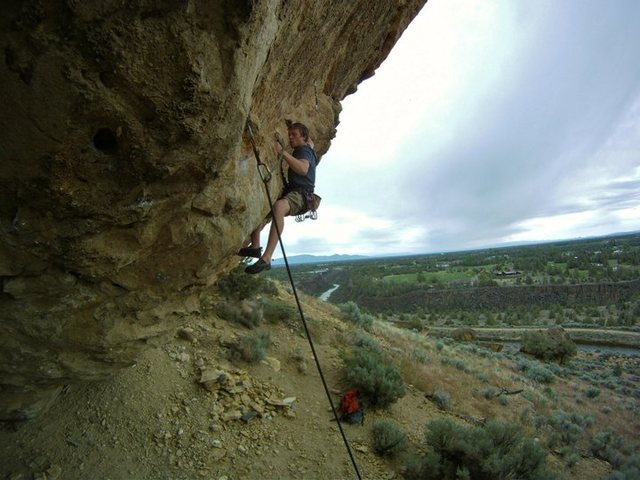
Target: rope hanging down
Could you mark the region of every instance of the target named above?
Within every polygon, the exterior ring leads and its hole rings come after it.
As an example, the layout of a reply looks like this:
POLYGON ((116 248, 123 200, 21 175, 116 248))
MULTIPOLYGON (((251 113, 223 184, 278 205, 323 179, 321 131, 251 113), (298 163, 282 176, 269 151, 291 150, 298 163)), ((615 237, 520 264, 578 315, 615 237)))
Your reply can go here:
MULTIPOLYGON (((358 479, 362 479, 358 466, 345 434, 337 411, 333 401, 319 361, 313 341, 305 318, 292 275, 282 240, 280 230, 275 220, 273 220, 288 276, 299 313, 313 356, 314 360, 326 394, 345 446, 358 479)), ((273 211, 273 204, 268 185, 271 175, 266 165, 261 161, 249 121, 247 121, 247 131, 257 163, 257 169, 262 181, 264 185, 271 212, 272 218, 276 218, 273 211), (266 175, 263 174, 266 170, 266 175)))

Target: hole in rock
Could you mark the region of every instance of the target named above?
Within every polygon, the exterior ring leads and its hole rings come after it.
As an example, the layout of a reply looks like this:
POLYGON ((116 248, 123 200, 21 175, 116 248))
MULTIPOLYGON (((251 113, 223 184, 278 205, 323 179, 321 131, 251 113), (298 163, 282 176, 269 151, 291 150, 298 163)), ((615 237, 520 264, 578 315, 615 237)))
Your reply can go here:
POLYGON ((96 149, 103 152, 108 154, 112 154, 116 153, 118 145, 116 135, 111 129, 107 128, 100 128, 96 133, 93 138, 93 142, 96 149))
POLYGON ((107 71, 104 71, 99 73, 99 77, 103 85, 108 88, 112 88, 113 87, 115 83, 115 79, 113 74, 112 73, 107 71))

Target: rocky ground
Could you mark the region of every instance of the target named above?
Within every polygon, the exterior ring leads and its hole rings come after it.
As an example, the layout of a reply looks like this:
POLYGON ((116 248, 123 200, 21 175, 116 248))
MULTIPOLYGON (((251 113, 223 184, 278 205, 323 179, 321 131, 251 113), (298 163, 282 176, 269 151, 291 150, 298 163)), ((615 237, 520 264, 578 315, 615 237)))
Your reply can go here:
MULTIPOLYGON (((80 479, 93 478, 116 479, 147 479, 332 478, 356 478, 332 414, 306 340, 299 327, 285 324, 268 325, 273 343, 265 361, 254 365, 230 360, 228 347, 238 334, 246 333, 244 328, 221 320, 211 313, 192 317, 168 344, 150 347, 137 363, 106 382, 69 386, 45 416, 28 422, 3 425, 0 431, 1 456, 0 479, 80 479)), ((312 300, 309 312, 318 350, 335 403, 340 395, 338 343, 335 336, 345 335, 346 326, 332 317, 332 307, 312 300)), ((371 452, 370 423, 376 414, 370 413, 364 426, 344 425, 363 477, 371 479, 395 478, 394 472, 371 452)), ((397 417, 410 428, 413 409, 436 409, 418 392, 409 392, 397 417)))
MULTIPOLYGON (((256 331, 219 318, 210 308, 192 315, 167 339, 150 346, 135 364, 105 382, 68 386, 46 415, 27 422, 0 424, 0 479, 20 480, 43 479, 211 479, 215 480, 258 479, 338 479, 357 478, 335 422, 303 330, 297 316, 273 323, 263 322, 259 328, 269 332, 272 344, 264 361, 249 364, 237 358, 233 347, 240 337, 256 331)), ((371 426, 375 418, 390 418, 402 427, 412 445, 422 447, 425 423, 444 414, 473 426, 487 418, 519 422, 524 412, 548 415, 551 408, 594 413, 597 429, 611 428, 630 439, 637 424, 629 416, 634 402, 604 390, 598 398, 585 401, 582 392, 588 385, 578 378, 556 379, 550 401, 539 385, 526 380, 508 363, 475 353, 464 347, 416 336, 380 321, 367 334, 374 336, 399 366, 408 386, 406 395, 386 409, 366 412, 365 425, 343 425, 363 478, 378 480, 402 479, 402 460, 381 459, 373 452, 371 426), (503 405, 478 393, 489 385, 529 389, 532 396, 514 395, 503 405), (431 396, 436 388, 450 392, 452 406, 445 411, 437 407, 431 396), (606 415, 598 410, 606 405, 611 412, 606 415), (424 349, 420 355, 414 354, 421 345, 424 349), (453 357, 464 363, 450 362, 453 357)), ((355 326, 341 321, 334 306, 303 295, 302 302, 333 400, 337 404, 346 387, 341 382, 341 350, 354 341, 355 326)), ((568 470, 558 452, 551 452, 546 462, 562 479, 606 479, 612 467, 589 455, 586 446, 578 449, 584 456, 568 470)), ((293 305, 291 293, 279 286, 276 300, 293 305)), ((209 301, 210 306, 222 301, 220 296, 209 301)), ((527 434, 538 435, 529 424, 527 434)))

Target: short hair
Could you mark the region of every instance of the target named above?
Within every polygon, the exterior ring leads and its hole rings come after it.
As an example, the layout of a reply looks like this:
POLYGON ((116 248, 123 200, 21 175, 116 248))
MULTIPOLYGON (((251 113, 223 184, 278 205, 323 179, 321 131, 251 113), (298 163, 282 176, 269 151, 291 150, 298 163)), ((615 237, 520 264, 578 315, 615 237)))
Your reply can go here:
POLYGON ((309 131, 307 127, 303 124, 299 122, 295 122, 288 125, 288 130, 294 129, 298 130, 298 131, 302 136, 306 143, 307 142, 309 138, 309 131))

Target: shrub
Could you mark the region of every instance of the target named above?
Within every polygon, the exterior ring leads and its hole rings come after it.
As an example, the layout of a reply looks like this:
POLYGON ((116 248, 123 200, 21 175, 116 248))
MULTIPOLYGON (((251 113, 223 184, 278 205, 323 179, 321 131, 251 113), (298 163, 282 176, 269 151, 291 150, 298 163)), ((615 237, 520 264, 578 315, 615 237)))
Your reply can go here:
POLYGON ((640 455, 635 454, 628 457, 618 469, 615 473, 620 473, 625 480, 637 479, 640 478, 640 455))
MULTIPOLYGON (((568 413, 561 410, 556 410, 551 413, 549 420, 549 424, 553 427, 554 431, 550 439, 550 443, 555 446, 567 446, 571 447, 575 446, 582 436, 584 428, 592 424, 594 419, 587 415, 583 416, 576 413, 568 413)), ((567 453, 571 450, 568 450, 564 453, 567 453)))
POLYGON ((441 363, 445 365, 450 365, 461 371, 463 371, 466 373, 471 373, 471 368, 467 366, 463 359, 457 358, 453 358, 445 355, 441 357, 441 363))
POLYGON ((482 396, 487 399, 492 399, 498 396, 498 389, 495 387, 491 386, 480 389, 480 391, 479 391, 482 396))
POLYGON ((532 355, 539 359, 546 361, 552 360, 562 362, 569 357, 575 355, 577 351, 575 344, 562 329, 552 328, 544 332, 540 331, 523 333, 521 351, 532 355))
POLYGON ((624 457, 620 451, 623 446, 623 440, 612 432, 608 431, 602 431, 597 433, 592 437, 590 447, 592 453, 595 456, 611 463, 614 468, 621 466, 624 462, 624 457))
POLYGON ((362 312, 357 304, 353 300, 345 303, 338 306, 340 310, 343 314, 343 318, 352 323, 366 330, 368 330, 372 326, 374 318, 373 316, 366 313, 362 312))
POLYGON ((257 303, 244 300, 240 304, 227 302, 223 303, 218 303, 215 308, 216 313, 222 318, 231 322, 240 324, 250 329, 257 327, 261 322, 263 318, 263 313, 262 309, 257 303))
POLYGON ((569 468, 573 468, 576 465, 580 458, 580 456, 577 452, 572 451, 565 456, 564 461, 565 459, 565 463, 569 468))
POLYGON ((412 453, 406 456, 404 460, 404 477, 408 480, 442 480, 443 477, 439 477, 440 468, 439 461, 440 457, 431 452, 430 452, 423 456, 416 453, 412 453))
POLYGON ((258 331, 252 334, 240 337, 239 341, 234 347, 237 354, 245 361, 251 363, 256 363, 262 360, 266 357, 266 352, 271 344, 270 334, 266 331, 258 331))
POLYGON ((555 380, 555 375, 548 369, 541 365, 537 364, 533 364, 525 371, 525 375, 531 379, 539 383, 551 383, 555 380))
POLYGON ((413 349, 412 353, 412 357, 416 359, 419 362, 425 364, 429 362, 429 357, 424 351, 417 349, 413 349))
POLYGON ((555 376, 553 372, 537 361, 530 361, 525 358, 516 358, 516 368, 524 372, 527 377, 539 383, 553 383, 555 376))
POLYGON ((396 423, 390 420, 382 419, 374 421, 372 428, 373 434, 373 444, 375 452, 380 455, 386 455, 393 456, 406 446, 406 435, 396 423))
POLYGON ((416 462, 416 458, 405 468, 409 479, 433 480, 437 479, 450 480, 461 478, 468 478, 476 480, 488 480, 512 478, 525 479, 540 479, 549 478, 545 465, 546 451, 531 439, 524 437, 516 424, 488 421, 483 427, 463 427, 446 418, 439 418, 428 423, 425 438, 427 444, 433 451, 416 462))
POLYGON ((585 395, 589 398, 594 398, 600 395, 600 391, 598 388, 594 387, 590 387, 585 391, 585 395))
POLYGON ((264 319, 271 323, 283 322, 295 317, 295 309, 290 305, 280 300, 262 299, 261 303, 264 319))
POLYGON ((404 382, 398 370, 381 352, 361 347, 353 347, 348 354, 344 355, 344 380, 350 386, 358 389, 363 396, 367 398, 369 404, 375 407, 385 407, 405 395, 404 382))
POLYGON ((358 332, 355 337, 354 342, 353 341, 354 346, 362 347, 366 349, 377 351, 381 352, 382 350, 379 343, 376 339, 367 334, 362 332, 358 332))
POLYGON ((263 276, 257 275, 248 275, 244 273, 244 266, 240 265, 218 280, 217 285, 220 291, 225 297, 240 300, 254 297, 260 292, 272 294, 276 294, 277 290, 273 284, 263 276))
POLYGON ((436 390, 432 395, 431 399, 439 408, 443 410, 447 410, 450 408, 451 400, 450 394, 448 392, 440 390, 436 390))
POLYGON ((414 315, 410 317, 409 322, 409 328, 417 331, 420 332, 424 329, 424 324, 418 315, 414 315))

